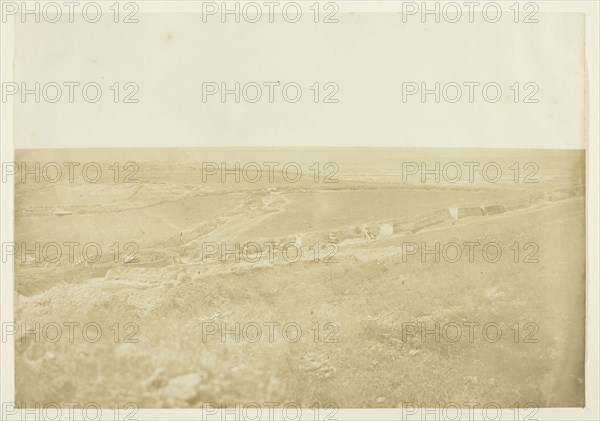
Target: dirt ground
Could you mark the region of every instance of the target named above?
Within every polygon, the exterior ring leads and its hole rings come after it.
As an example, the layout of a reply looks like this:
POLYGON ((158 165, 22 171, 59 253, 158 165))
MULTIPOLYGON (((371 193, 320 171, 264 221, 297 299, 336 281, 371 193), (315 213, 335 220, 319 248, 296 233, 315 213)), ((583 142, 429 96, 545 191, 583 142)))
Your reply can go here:
POLYGON ((104 201, 101 208, 91 199, 78 201, 73 215, 58 217, 39 207, 36 215, 26 214, 38 201, 31 196, 62 197, 59 191, 21 191, 16 218, 17 241, 89 241, 100 226, 105 228, 98 242, 107 247, 116 242, 138 241, 144 248, 167 250, 177 258, 152 265, 111 263, 100 277, 84 262, 50 264, 20 263, 16 264, 16 322, 22 324, 98 323, 103 335, 96 343, 83 339, 78 325, 72 343, 64 335, 56 344, 30 336, 16 340, 16 401, 23 402, 93 401, 108 407, 114 402, 134 402, 140 407, 200 407, 207 402, 297 402, 304 406, 332 401, 339 407, 399 407, 410 401, 434 406, 448 402, 494 402, 506 407, 533 402, 539 407, 584 405, 585 205, 579 192, 554 200, 539 186, 534 191, 511 187, 466 190, 406 188, 370 183, 348 182, 325 188, 291 187, 218 190, 172 182, 179 187, 145 184, 140 188, 124 188, 118 195, 131 198, 127 203, 104 201), (202 242, 227 243, 291 239, 301 236, 303 257, 295 262, 285 261, 277 251, 272 262, 263 257, 257 262, 210 259, 202 262, 202 242), (517 203, 500 214, 453 220, 446 211, 460 195, 468 204, 517 203), (464 243, 499 244, 503 253, 497 260, 476 247, 470 262, 464 243), (463 255, 457 262, 451 248, 444 249, 449 243, 461 245, 463 255), (80 227, 75 240, 64 227, 70 224, 80 227), (437 244, 449 253, 422 253, 421 246, 430 252, 437 244), (332 246, 323 248, 310 248, 313 239, 332 246), (155 197, 153 204, 141 198, 155 197))

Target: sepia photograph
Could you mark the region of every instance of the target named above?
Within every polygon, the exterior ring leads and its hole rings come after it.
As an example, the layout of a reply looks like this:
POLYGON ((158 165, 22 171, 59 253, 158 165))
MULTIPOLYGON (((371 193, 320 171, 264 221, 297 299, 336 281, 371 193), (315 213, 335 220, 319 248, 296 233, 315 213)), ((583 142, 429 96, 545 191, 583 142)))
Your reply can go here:
POLYGON ((15 176, 15 324, 16 398, 18 402, 97 402, 107 408, 114 402, 136 402, 150 408, 225 406, 255 402, 295 402, 303 408, 317 403, 362 408, 400 407, 412 402, 434 407, 447 402, 496 402, 501 405, 573 407, 584 405, 585 233, 585 153, 575 150, 517 150, 346 148, 245 148, 174 149, 18 150, 15 176))
POLYGON ((560 0, 467 1, 325 0, 278 1, 230 0, 142 0, 102 1, 0 0, 0 421, 599 421, 600 409, 600 2, 560 0))

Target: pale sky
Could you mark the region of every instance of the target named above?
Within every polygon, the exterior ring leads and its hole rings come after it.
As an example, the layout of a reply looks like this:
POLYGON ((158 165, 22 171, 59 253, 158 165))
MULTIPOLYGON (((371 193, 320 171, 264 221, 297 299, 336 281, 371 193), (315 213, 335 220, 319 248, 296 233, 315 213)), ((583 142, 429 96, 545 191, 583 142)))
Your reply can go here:
MULTIPOLYGON (((72 24, 16 24, 14 81, 29 83, 98 82, 103 89, 102 99, 96 104, 85 103, 77 89, 74 105, 66 101, 67 87, 60 102, 35 104, 31 95, 25 104, 15 101, 14 148, 76 147, 205 146, 346 146, 546 148, 584 148, 584 15, 551 13, 541 14, 539 24, 516 24, 509 19, 496 23, 435 24, 403 23, 399 13, 342 13, 338 24, 315 24, 309 19, 292 25, 279 21, 273 24, 239 24, 203 23, 199 14, 167 13, 140 13, 138 24, 115 24, 108 19, 93 25, 80 20, 72 24), (427 82, 431 88, 434 83, 497 82, 504 90, 499 103, 486 103, 477 89, 473 105, 464 99, 459 103, 421 103, 418 95, 402 103, 402 82, 427 82), (226 82, 231 87, 237 80, 243 85, 249 82, 297 82, 303 89, 302 99, 294 104, 285 102, 277 90, 275 104, 266 101, 267 87, 263 91, 263 100, 257 103, 221 103, 217 95, 202 103, 202 82, 226 82), (139 86, 138 104, 115 104, 110 87, 115 82, 133 82, 139 86), (314 103, 311 84, 333 82, 339 86, 338 103, 314 103), (539 85, 538 104, 514 103, 510 86, 520 83, 521 99, 532 90, 523 90, 525 82, 539 85)), ((468 87, 463 87, 463 99, 468 95, 468 87)))

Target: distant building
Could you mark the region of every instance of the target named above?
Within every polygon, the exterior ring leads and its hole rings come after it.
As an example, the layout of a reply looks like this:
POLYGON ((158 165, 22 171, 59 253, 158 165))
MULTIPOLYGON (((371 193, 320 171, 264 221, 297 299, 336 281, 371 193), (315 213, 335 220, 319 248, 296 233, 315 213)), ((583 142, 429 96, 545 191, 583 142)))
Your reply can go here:
POLYGON ((54 215, 59 216, 63 216, 72 215, 73 213, 73 212, 60 209, 59 209, 55 211, 54 210, 54 215))
POLYGON ((481 209, 483 214, 486 215, 491 215, 498 214, 506 212, 506 209, 501 205, 491 205, 487 206, 482 206, 481 209))
POLYGON ((450 214, 453 219, 459 219, 472 216, 479 216, 483 215, 482 207, 450 207, 448 209, 450 214))

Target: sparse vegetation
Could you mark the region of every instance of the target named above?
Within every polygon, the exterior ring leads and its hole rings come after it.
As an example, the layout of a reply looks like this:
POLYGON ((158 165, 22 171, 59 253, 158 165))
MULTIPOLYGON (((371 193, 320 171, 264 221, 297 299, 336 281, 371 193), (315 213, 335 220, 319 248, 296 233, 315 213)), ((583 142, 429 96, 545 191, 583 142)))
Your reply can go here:
MULTIPOLYGON (((335 192, 242 191, 211 197, 190 193, 195 187, 179 190, 177 201, 114 213, 97 213, 90 219, 114 230, 106 233, 106 244, 113 242, 112 233, 124 239, 151 239, 145 246, 179 251, 182 260, 162 267, 133 267, 116 263, 103 277, 92 278, 89 266, 19 264, 16 268, 16 319, 18 323, 99 323, 104 334, 95 344, 78 337, 70 344, 65 334, 59 342, 35 341, 32 335, 16 339, 16 397, 18 402, 96 401, 107 407, 114 402, 134 402, 141 407, 199 407, 204 402, 298 402, 305 407, 317 402, 334 402, 340 407, 400 407, 404 401, 433 404, 494 401, 504 406, 534 402, 541 406, 576 406, 583 405, 585 276, 584 199, 567 195, 558 201, 548 201, 535 192, 536 202, 501 214, 438 222, 380 238, 339 242, 338 263, 308 262, 266 264, 200 263, 194 251, 194 240, 243 241, 275 235, 290 237, 302 230, 327 232, 361 222, 367 225, 395 215, 389 208, 402 202, 402 191, 369 190, 369 202, 361 203, 362 191, 337 188, 335 192), (402 243, 445 243, 453 241, 498 242, 507 256, 494 264, 478 258, 474 263, 420 261, 419 255, 406 260, 401 254, 402 243), (424 326, 470 323, 497 323, 504 335, 496 343, 484 340, 479 327, 470 343, 466 326, 457 342, 407 334, 407 325, 424 326), (206 336, 206 325, 233 329, 236 324, 256 323, 264 328, 257 343, 229 334, 223 343, 219 333, 206 336), (537 263, 514 262, 509 246, 531 242, 538 244, 537 263), (265 323, 295 323, 303 329, 299 342, 286 341, 278 327, 271 342, 265 323), (373 218, 368 206, 379 197, 387 210, 373 218), (318 206, 340 218, 323 218, 318 206), (291 221, 289 215, 308 215, 309 219, 291 221), (119 340, 115 342, 114 322, 120 323, 119 340), (122 330, 129 321, 140 329, 122 330), (540 328, 534 332, 524 327, 529 322, 540 328), (524 343, 525 336, 538 342, 524 343)), ((43 240, 32 225, 46 223, 52 216, 27 216, 16 222, 18 241, 43 240)), ((516 189, 477 191, 477 198, 523 200, 531 194, 516 189)), ((446 205, 448 192, 423 192, 420 200, 437 205, 418 213, 428 215, 446 205)), ((63 216, 84 225, 90 215, 63 216)), ((63 229, 58 223, 44 232, 49 238, 63 229)), ((80 240, 99 229, 90 227, 79 232, 80 240)))

